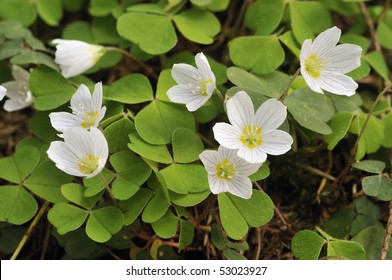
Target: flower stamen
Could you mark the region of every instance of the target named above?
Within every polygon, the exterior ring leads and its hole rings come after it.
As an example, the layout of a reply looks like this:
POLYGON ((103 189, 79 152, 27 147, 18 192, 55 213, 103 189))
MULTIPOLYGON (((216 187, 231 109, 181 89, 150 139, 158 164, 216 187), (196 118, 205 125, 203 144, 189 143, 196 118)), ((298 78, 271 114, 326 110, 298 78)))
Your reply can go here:
POLYGON ((81 124, 83 128, 89 129, 91 126, 94 126, 99 114, 98 113, 97 111, 93 112, 89 112, 85 115, 84 120, 81 124))
POLYGON ((85 157, 85 158, 79 165, 79 167, 80 171, 84 174, 90 174, 92 173, 98 168, 99 164, 99 157, 90 154, 85 157))
POLYGON ((244 144, 250 149, 252 149, 262 144, 261 129, 260 127, 250 126, 252 125, 248 125, 244 127, 242 136, 240 137, 240 141, 244 144))
POLYGON ((315 55, 312 55, 308 57, 304 62, 306 72, 313 77, 316 78, 320 77, 320 70, 322 69, 323 65, 321 60, 315 55))
POLYGON ((237 173, 236 169, 232 162, 226 159, 221 162, 219 162, 216 166, 216 174, 219 179, 222 179, 227 181, 231 181, 237 173))

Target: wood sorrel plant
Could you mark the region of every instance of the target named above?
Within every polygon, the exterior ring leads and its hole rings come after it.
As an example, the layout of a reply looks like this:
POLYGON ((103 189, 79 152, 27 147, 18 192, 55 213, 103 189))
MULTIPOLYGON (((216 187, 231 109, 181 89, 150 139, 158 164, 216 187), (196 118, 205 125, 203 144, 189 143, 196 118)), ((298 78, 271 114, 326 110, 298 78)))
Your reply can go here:
POLYGON ((392 17, 389 0, 368 2, 255 0, 251 1, 208 0, 152 1, 113 0, 39 1, 18 1, 18 10, 13 1, 0 0, 0 99, 4 99, 0 117, 2 157, 0 161, 0 252, 13 258, 90 258, 175 259, 180 258, 225 259, 392 259, 392 191, 391 168, 392 126, 390 64, 392 17), (63 247, 66 253, 49 252, 54 245, 63 247))

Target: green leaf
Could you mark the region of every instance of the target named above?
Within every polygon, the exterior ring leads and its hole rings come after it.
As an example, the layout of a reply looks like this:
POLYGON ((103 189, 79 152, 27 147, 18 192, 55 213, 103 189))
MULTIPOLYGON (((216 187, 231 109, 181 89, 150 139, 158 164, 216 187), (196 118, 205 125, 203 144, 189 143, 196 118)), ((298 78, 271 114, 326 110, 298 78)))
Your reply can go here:
POLYGON ((179 246, 179 252, 180 252, 186 247, 192 244, 194 236, 194 227, 192 223, 186 220, 180 219, 180 227, 179 246))
POLYGON ((199 154, 204 150, 204 146, 201 140, 197 134, 192 130, 185 128, 178 128, 173 132, 172 139, 172 150, 173 148, 174 161, 180 163, 188 163, 193 162, 199 159, 199 154))
POLYGON ((327 249, 327 253, 328 257, 332 257, 329 259, 341 259, 339 258, 332 258, 335 256, 341 257, 353 260, 364 260, 366 256, 365 250, 364 249, 362 245, 356 242, 349 241, 343 240, 338 240, 334 241, 329 241, 328 244, 327 249))
POLYGON ((210 192, 209 188, 208 190, 202 191, 203 192, 185 194, 181 194, 174 192, 169 191, 170 200, 175 204, 180 206, 187 207, 195 206, 203 201, 209 196, 210 192))
POLYGON ((2 0, 0 3, 0 18, 5 20, 9 20, 14 19, 19 21, 25 26, 29 26, 35 22, 36 18, 36 13, 34 7, 33 2, 28 0, 2 0))
POLYGON ((289 77, 281 72, 275 72, 265 75, 258 77, 242 69, 235 67, 230 67, 227 71, 227 75, 230 81, 234 84, 247 92, 250 96, 256 108, 262 104, 266 100, 265 96, 268 97, 279 98, 283 93, 289 81, 289 77))
POLYGON ((80 21, 74 21, 67 25, 63 31, 62 36, 64 39, 71 40, 80 40, 89 43, 95 43, 95 39, 93 34, 89 23, 88 22, 80 21))
POLYGON ((268 164, 269 163, 264 163, 259 169, 258 171, 250 176, 249 177, 251 180, 253 182, 262 180, 266 178, 270 175, 270 170, 268 164))
POLYGON ((6 222, 17 225, 20 225, 28 221, 36 214, 38 207, 37 203, 33 196, 29 193, 21 186, 0 186, 0 222, 6 222))
MULTIPOLYGON (((377 151, 381 146, 384 139, 384 123, 379 119, 373 116, 371 116, 367 125, 359 142, 358 146, 358 150, 355 158, 357 161, 363 158, 366 153, 373 153, 377 151)), ((361 131, 367 117, 367 113, 360 113, 353 121, 350 128, 350 132, 354 133, 358 135, 360 131, 361 131)))
POLYGON ((352 223, 350 234, 352 236, 356 235, 357 233, 370 226, 376 225, 383 226, 380 222, 381 216, 381 210, 379 206, 370 200, 369 200, 367 196, 362 196, 364 197, 359 198, 354 201, 356 215, 352 223))
POLYGON ((230 3, 230 0, 212 0, 212 2, 205 7, 209 9, 209 10, 217 12, 224 11, 226 10, 230 3))
POLYGON ((392 180, 382 175, 376 175, 372 176, 369 176, 364 178, 362 182, 362 186, 365 193, 370 196, 373 196, 380 200, 384 201, 388 201, 392 200, 392 180))
POLYGON ((36 168, 30 177, 27 178, 24 182, 25 187, 37 195, 44 199, 53 203, 62 202, 66 201, 61 192, 61 185, 71 182, 73 178, 65 173, 58 169, 52 161, 45 161, 36 168))
POLYGON ((221 230, 215 223, 211 225, 211 240, 215 247, 219 249, 219 250, 223 250, 227 247, 226 242, 227 244, 227 239, 223 234, 222 230, 221 230))
POLYGON ((86 232, 89 237, 96 242, 103 243, 109 240, 112 236, 114 234, 120 231, 123 225, 124 221, 124 217, 122 211, 117 208, 113 206, 106 207, 95 210, 91 213, 89 218, 86 224, 86 232))
POLYGON ((278 36, 279 40, 287 47, 288 47, 293 54, 298 58, 299 58, 301 45, 298 43, 292 31, 288 31, 282 35, 278 36))
POLYGON ((129 199, 124 201, 120 201, 120 206, 121 208, 124 212, 124 225, 129 225, 133 223, 137 218, 140 214, 151 198, 154 194, 154 192, 146 188, 141 188, 136 194, 129 199))
POLYGON ((387 148, 392 148, 392 111, 388 113, 382 120, 384 124, 384 139, 382 145, 383 146, 387 148))
POLYGON ((90 3, 89 9, 89 13, 90 15, 98 17, 105 16, 111 13, 112 10, 118 5, 118 1, 116 0, 91 0, 90 3))
POLYGON ((191 3, 199 6, 204 6, 209 4, 213 1, 211 0, 190 0, 191 3))
POLYGON ((151 224, 152 227, 154 231, 159 237, 168 239, 169 238, 173 237, 177 231, 177 227, 178 221, 177 217, 170 211, 168 210, 165 215, 158 220, 152 223, 151 224))
POLYGON ((389 81, 389 72, 388 67, 384 59, 380 53, 376 51, 372 51, 374 52, 369 53, 364 57, 365 59, 370 65, 384 80, 389 81))
POLYGON ((378 22, 377 29, 377 33, 380 44, 384 47, 388 49, 392 49, 392 43, 390 39, 387 38, 392 38, 392 25, 391 21, 387 22, 387 20, 382 20, 378 22))
MULTIPOLYGON (((372 226, 367 228, 366 228, 353 237, 352 241, 359 243, 363 246, 366 252, 366 260, 380 260, 380 253, 384 243, 385 229, 380 226, 372 226)), ((388 260, 392 259, 392 239, 389 244, 387 255, 388 260)))
POLYGON ((78 229, 83 224, 89 214, 84 210, 78 207, 65 203, 57 203, 49 210, 48 215, 48 219, 52 225, 56 228, 58 233, 62 235, 74 230, 78 229))
POLYGON ((146 206, 142 214, 142 218, 143 222, 150 223, 154 222, 160 219, 166 212, 170 204, 168 193, 168 192, 165 186, 163 186, 159 183, 158 187, 156 190, 155 194, 146 206))
POLYGON ((34 107, 38 110, 51 110, 56 108, 64 104, 70 100, 72 96, 76 91, 76 89, 58 72, 45 66, 39 66, 31 72, 29 80, 30 88, 35 99, 34 107))
POLYGON ((55 130, 53 128, 50 122, 50 119, 47 112, 36 112, 32 117, 29 122, 29 125, 34 135, 46 142, 49 143, 52 141, 57 140, 57 134, 55 130))
POLYGON ((352 166, 357 169, 359 169, 370 173, 381 174, 385 167, 386 166, 384 162, 375 160, 364 160, 353 164, 352 166))
POLYGON ((279 42, 278 37, 274 35, 268 36, 256 36, 238 37, 229 42, 229 46, 230 58, 235 65, 246 70, 250 70, 256 74, 267 74, 272 72, 282 64, 285 56, 284 51, 279 42), (252 56, 248 54, 252 52, 252 56))
POLYGON ((245 15, 245 19, 244 23, 246 27, 256 31, 256 34, 261 35, 267 35, 272 33, 278 26, 282 18, 285 7, 285 0, 277 0, 273 1, 265 0, 258 0, 248 7, 247 11, 245 15))
POLYGON ((128 104, 136 104, 145 102, 153 100, 153 94, 151 85, 147 77, 141 74, 130 74, 114 82, 110 87, 105 96, 106 99, 128 104))
POLYGON ((15 153, 10 157, 5 157, 0 159, 0 178, 1 178, 13 183, 20 183, 35 169, 38 164, 40 160, 40 152, 34 147, 30 146, 27 146, 16 149, 15 153))
POLYGON ((62 6, 62 4, 60 0, 38 0, 36 1, 37 5, 37 10, 40 17, 47 24, 51 26, 58 26, 59 23, 63 15, 62 6))
POLYGON ((164 15, 152 14, 140 12, 130 12, 124 14, 118 19, 117 28, 118 33, 124 38, 138 45, 144 51, 150 54, 161 54, 165 53, 174 47, 177 42, 177 37, 170 18, 164 15))
POLYGON ((102 174, 88 179, 87 178, 83 178, 83 183, 86 188, 84 194, 84 196, 89 197, 94 196, 99 193, 104 189, 106 184, 109 185, 115 176, 113 172, 112 172, 106 168, 104 168, 100 174, 102 174))
POLYGON ((163 101, 170 102, 170 101, 166 94, 169 89, 173 86, 177 84, 176 83, 172 77, 171 73, 171 69, 165 69, 160 72, 157 83, 156 98, 159 100, 163 101))
POLYGON ((97 243, 90 239, 85 232, 84 228, 80 228, 76 230, 68 233, 64 235, 60 235, 55 232, 53 234, 56 238, 61 246, 70 257, 77 259, 91 259, 91 255, 98 249, 97 243))
POLYGON ((304 2, 298 1, 290 1, 290 7, 291 23, 293 32, 298 42, 302 44, 304 40, 309 39, 313 39, 315 34, 319 33, 325 30, 330 27, 332 22, 331 17, 328 10, 322 3, 314 1, 308 1, 304 2))
POLYGON ((132 151, 147 159, 157 162, 162 163, 168 164, 172 162, 172 159, 170 154, 166 146, 164 145, 153 145, 146 142, 136 133, 131 133, 129 136, 131 143, 127 145, 132 151))
POLYGON ((170 143, 172 135, 175 129, 181 127, 192 129, 195 127, 193 116, 185 107, 177 104, 167 103, 157 100, 155 100, 141 110, 135 118, 135 126, 138 133, 144 140, 151 144, 155 144, 157 145, 170 143))
POLYGON ((26 65, 32 64, 41 65, 45 65, 57 71, 59 70, 58 65, 54 62, 53 58, 46 54, 40 52, 34 51, 25 51, 12 57, 10 61, 12 64, 21 65, 21 66, 26 65))
POLYGON ((14 41, 5 41, 4 43, 0 44, 0 60, 3 60, 14 56, 15 55, 25 52, 26 50, 23 46, 23 45, 22 41, 16 40, 14 41))
POLYGON ((1 253, 6 254, 11 254, 15 251, 26 232, 27 228, 23 226, 14 226, 2 224, 4 225, 1 227, 0 242, 0 249, 1 253))
POLYGON ((133 123, 126 117, 123 117, 119 120, 114 122, 105 128, 104 135, 107 140, 109 148, 110 153, 113 153, 119 151, 128 149, 127 146, 129 142, 128 137, 129 134, 135 131, 133 123))
POLYGON ((351 229, 351 225, 353 221, 355 214, 354 210, 351 208, 341 208, 330 218, 324 226, 324 230, 334 236, 334 237, 343 239, 350 234, 351 229))
POLYGON ((247 260, 246 257, 245 257, 236 251, 232 249, 228 248, 227 247, 224 251, 223 249, 223 254, 227 260, 247 260))
POLYGON ((350 112, 340 112, 342 113, 337 113, 330 121, 328 124, 332 130, 332 133, 324 136, 324 141, 328 144, 328 148, 329 150, 333 150, 339 142, 341 140, 342 140, 347 133, 354 117, 354 115, 350 112))
POLYGON ((220 193, 218 196, 218 201, 221 221, 223 226, 229 237, 238 240, 245 236, 248 231, 249 227, 255 227, 263 225, 269 222, 272 218, 274 211, 273 203, 266 193, 254 190, 251 199, 243 199, 227 193, 220 193))
POLYGON ((220 30, 220 22, 213 13, 203 10, 195 9, 191 9, 183 12, 174 16, 173 20, 176 24, 178 29, 184 36, 186 38, 191 41, 202 44, 212 44, 214 41, 214 36, 218 34, 220 30))
POLYGON ((321 236, 313 231, 307 230, 303 230, 296 233, 291 242, 293 254, 300 260, 318 260, 319 256, 325 241, 321 236))
POLYGON ((329 96, 337 112, 347 112, 356 113, 362 112, 361 108, 360 107, 362 104, 362 100, 360 96, 361 95, 356 94, 352 96, 348 97, 349 96, 342 96, 333 94, 329 94, 329 96))
POLYGON ((74 183, 68 183, 70 184, 65 184, 61 186, 61 192, 65 198, 66 198, 71 202, 76 204, 84 208, 88 209, 92 209, 96 203, 101 197, 102 196, 102 192, 94 196, 90 197, 85 197, 84 194, 84 189, 85 189, 82 185, 74 183))
POLYGON ((308 129, 324 135, 332 133, 332 129, 325 123, 334 117, 334 109, 332 103, 329 98, 324 95, 319 94, 315 93, 308 88, 301 88, 294 91, 286 98, 285 103, 289 112, 290 112, 296 121, 302 126, 308 129))

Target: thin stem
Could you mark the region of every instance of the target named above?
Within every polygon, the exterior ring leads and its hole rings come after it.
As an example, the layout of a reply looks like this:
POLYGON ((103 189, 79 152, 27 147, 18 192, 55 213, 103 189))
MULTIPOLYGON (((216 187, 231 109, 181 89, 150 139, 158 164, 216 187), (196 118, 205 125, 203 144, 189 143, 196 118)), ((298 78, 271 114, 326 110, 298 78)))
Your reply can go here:
POLYGON ((297 70, 290 79, 288 84, 282 95, 279 100, 283 103, 286 98, 288 94, 288 92, 291 86, 299 74, 300 72, 300 68, 297 69, 297 70))
POLYGON ((18 256, 21 251, 32 233, 36 227, 38 223, 46 211, 50 203, 47 201, 45 201, 41 207, 39 211, 30 225, 26 232, 22 238, 13 254, 10 259, 11 260, 16 260, 18 256))
POLYGON ((106 182, 102 174, 103 173, 99 173, 98 175, 103 183, 110 197, 116 206, 117 205, 118 205, 117 201, 114 197, 112 191, 109 186, 106 182))
POLYGON ((352 150, 351 151, 351 155, 354 159, 358 148, 359 142, 363 135, 366 127, 377 105, 380 100, 385 93, 390 89, 392 85, 391 84, 387 86, 386 86, 382 92, 378 95, 369 112, 368 113, 367 117, 358 135, 358 137, 354 145, 352 150))
POLYGON ((359 2, 358 4, 367 24, 369 29, 370 35, 372 39, 374 47, 377 52, 382 53, 382 51, 380 43, 376 32, 374 26, 373 22, 370 16, 365 3, 363 2, 359 2))
POLYGON ((304 165, 300 164, 299 167, 301 167, 311 172, 324 178, 328 179, 332 181, 336 181, 336 178, 329 174, 325 172, 313 167, 308 165, 304 165))
POLYGON ((389 204, 389 216, 386 228, 386 232, 385 234, 383 247, 382 247, 380 259, 382 260, 386 260, 387 254, 389 248, 392 232, 392 201, 390 201, 389 204))
POLYGON ((221 92, 216 88, 215 87, 215 91, 223 105, 224 105, 224 98, 221 92))

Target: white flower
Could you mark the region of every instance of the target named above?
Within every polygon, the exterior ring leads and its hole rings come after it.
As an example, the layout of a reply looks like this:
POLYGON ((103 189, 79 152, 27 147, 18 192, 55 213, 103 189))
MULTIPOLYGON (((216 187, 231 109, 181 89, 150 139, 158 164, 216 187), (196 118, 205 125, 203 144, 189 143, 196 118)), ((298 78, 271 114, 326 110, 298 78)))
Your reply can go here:
POLYGON ((70 102, 72 111, 72 114, 67 112, 58 112, 50 113, 49 115, 52 126, 59 132, 64 132, 69 128, 74 127, 78 127, 86 129, 90 129, 92 127, 97 127, 104 116, 106 111, 106 106, 102 107, 102 83, 96 83, 92 96, 89 90, 83 83, 72 97, 70 102))
POLYGON ((0 101, 5 97, 7 89, 0 85, 0 101))
POLYGON ((105 165, 108 157, 108 144, 103 134, 99 129, 92 127, 90 131, 80 128, 70 128, 64 132, 64 142, 60 141, 56 141, 52 142, 47 152, 50 159, 55 163, 58 168, 66 173, 74 176, 92 178, 101 172, 105 165))
POLYGON ((199 156, 208 173, 208 179, 210 188, 212 193, 217 194, 224 192, 228 192, 245 199, 249 199, 252 194, 252 184, 248 176, 256 172, 260 167, 262 163, 250 163, 238 157, 236 151, 228 149, 222 146, 219 146, 218 151, 207 150, 203 152, 199 156))
POLYGON ((287 114, 286 108, 281 102, 274 99, 270 99, 264 102, 254 114, 254 109, 252 101, 245 91, 240 91, 227 101, 227 113, 231 125, 226 123, 218 123, 213 127, 214 137, 221 145, 227 148, 238 150, 238 156, 251 163, 261 163, 266 160, 267 154, 276 155, 280 155, 285 153, 290 150, 293 140, 289 133, 276 129, 285 121, 287 114))
POLYGON ((94 66, 106 51, 105 47, 99 45, 89 44, 85 42, 76 40, 70 40, 56 39, 52 41, 56 46, 55 58, 55 62, 60 65, 62 75, 67 78, 79 75, 94 66))
POLYGON ((24 69, 18 66, 14 65, 12 67, 12 75, 15 80, 7 82, 2 85, 6 88, 6 95, 9 99, 5 101, 4 106, 4 110, 11 112, 25 108, 30 106, 35 101, 29 88, 29 79, 30 73, 24 69))
POLYGON ((335 94, 350 96, 354 94, 358 86, 350 76, 343 75, 360 66, 360 59, 362 51, 361 47, 353 44, 343 44, 336 46, 339 40, 341 34, 341 30, 335 26, 321 33, 316 37, 313 44, 311 39, 308 39, 303 42, 300 53, 301 73, 309 87, 314 91, 319 93, 323 93, 322 89, 335 94))
POLYGON ((215 89, 216 82, 215 77, 206 58, 202 52, 195 55, 195 60, 197 68, 187 64, 182 63, 174 65, 171 72, 173 79, 179 84, 172 87, 167 91, 167 95, 172 102, 186 104, 187 109, 190 111, 195 111, 208 101, 215 89))

